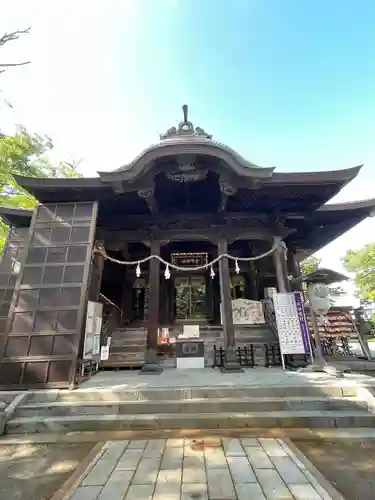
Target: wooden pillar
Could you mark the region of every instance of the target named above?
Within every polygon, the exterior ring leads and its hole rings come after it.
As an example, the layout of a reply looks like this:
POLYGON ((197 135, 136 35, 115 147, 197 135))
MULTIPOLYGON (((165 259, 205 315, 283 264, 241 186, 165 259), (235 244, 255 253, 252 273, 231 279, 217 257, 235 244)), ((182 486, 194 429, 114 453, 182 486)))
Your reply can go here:
POLYGON ((122 313, 122 325, 131 323, 134 319, 133 296, 133 292, 134 290, 133 285, 134 277, 132 276, 130 268, 127 267, 125 271, 124 282, 122 297, 121 305, 122 313))
MULTIPOLYGON (((224 365, 224 371, 240 371, 240 366, 237 360, 235 350, 235 340, 230 289, 230 276, 228 260, 227 258, 222 258, 219 262, 220 288, 221 306, 222 319, 224 338, 224 345, 226 353, 224 365)), ((220 238, 218 245, 218 254, 221 255, 228 252, 227 240, 224 238, 220 238)))
POLYGON ((273 257, 275 265, 277 286, 280 293, 285 293, 290 292, 290 285, 288 277, 286 255, 286 249, 283 245, 279 245, 273 253, 273 257))
MULTIPOLYGON (((249 297, 252 300, 259 300, 258 283, 258 279, 257 281, 258 274, 256 262, 253 260, 248 262, 248 267, 247 278, 249 297)), ((253 250, 251 244, 249 244, 249 256, 253 256, 253 250)))
MULTIPOLYGON (((294 277, 292 278, 299 278, 302 274, 299 262, 295 252, 294 249, 288 249, 287 261, 287 265, 289 273, 294 277)), ((302 291, 302 283, 297 283, 299 284, 293 284, 293 291, 302 291)))
MULTIPOLYGON (((143 373, 160 374, 162 370, 157 357, 157 346, 159 322, 160 283, 160 263, 158 259, 150 259, 149 276, 149 286, 148 309, 147 343, 147 347, 145 357, 145 363, 141 371, 143 373)), ((150 246, 150 255, 160 255, 160 245, 159 241, 152 240, 150 246)))
POLYGON ((102 277, 104 266, 104 259, 103 254, 95 253, 91 265, 91 269, 89 286, 88 293, 88 300, 98 302, 100 299, 100 293, 101 287, 102 277))

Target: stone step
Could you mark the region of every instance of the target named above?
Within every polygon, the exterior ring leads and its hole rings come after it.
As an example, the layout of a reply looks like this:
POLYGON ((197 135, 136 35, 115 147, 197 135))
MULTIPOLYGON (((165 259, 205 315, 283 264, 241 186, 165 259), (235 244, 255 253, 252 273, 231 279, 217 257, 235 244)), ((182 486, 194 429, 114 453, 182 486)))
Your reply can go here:
POLYGON ((375 426, 375 415, 367 412, 338 411, 281 411, 279 412, 261 412, 253 413, 247 412, 210 414, 204 413, 176 414, 118 415, 114 414, 93 416, 70 416, 46 418, 42 417, 16 418, 7 423, 6 434, 45 433, 60 433, 86 431, 137 430, 165 430, 208 429, 281 428, 348 428, 371 427, 375 426))
POLYGON ((142 400, 151 401, 158 401, 162 400, 175 401, 197 399, 239 398, 240 399, 253 397, 280 398, 289 398, 298 397, 302 399, 313 397, 356 397, 361 388, 355 385, 295 385, 287 386, 281 385, 269 385, 257 386, 253 385, 237 387, 233 386, 195 387, 178 387, 170 388, 156 387, 125 389, 100 388, 96 389, 80 389, 75 391, 61 390, 42 390, 29 393, 27 401, 31 403, 59 401, 63 402, 98 401, 114 401, 121 402, 142 400))
POLYGON ((105 415, 110 414, 131 415, 167 413, 171 414, 188 413, 222 413, 241 412, 250 413, 284 411, 301 411, 305 410, 316 411, 362 411, 370 409, 368 403, 358 398, 325 398, 317 397, 302 400, 298 398, 252 398, 202 399, 179 401, 144 401, 122 402, 115 401, 79 402, 62 402, 32 403, 19 406, 15 414, 15 418, 38 417, 58 417, 78 415, 105 415))

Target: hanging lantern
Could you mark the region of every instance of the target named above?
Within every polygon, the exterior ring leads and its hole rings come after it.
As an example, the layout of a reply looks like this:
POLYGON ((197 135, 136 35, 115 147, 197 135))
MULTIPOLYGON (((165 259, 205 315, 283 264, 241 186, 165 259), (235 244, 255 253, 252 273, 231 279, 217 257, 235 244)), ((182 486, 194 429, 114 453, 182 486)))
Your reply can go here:
POLYGON ((215 272, 213 267, 211 264, 210 269, 210 275, 212 279, 215 277, 215 272))
POLYGON ((240 271, 239 265, 237 259, 235 261, 235 271, 238 275, 240 271))
POLYGON ((171 275, 169 267, 169 265, 167 265, 165 269, 165 271, 164 275, 165 279, 168 279, 166 280, 170 279, 171 275))
POLYGON ((139 263, 138 262, 136 269, 136 276, 138 279, 141 275, 141 271, 139 263))

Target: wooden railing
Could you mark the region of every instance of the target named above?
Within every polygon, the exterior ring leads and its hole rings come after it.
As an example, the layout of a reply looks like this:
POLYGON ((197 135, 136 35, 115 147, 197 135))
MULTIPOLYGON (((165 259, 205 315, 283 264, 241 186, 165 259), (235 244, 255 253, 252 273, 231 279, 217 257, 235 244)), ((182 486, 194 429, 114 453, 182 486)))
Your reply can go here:
POLYGON ((265 318, 266 322, 271 328, 277 339, 278 337, 278 333, 276 320, 273 303, 272 299, 264 299, 262 301, 264 313, 265 318))
POLYGON ((103 304, 103 318, 101 340, 101 345, 106 344, 108 339, 119 324, 119 321, 121 317, 121 309, 115 304, 102 294, 100 294, 100 300, 103 304))

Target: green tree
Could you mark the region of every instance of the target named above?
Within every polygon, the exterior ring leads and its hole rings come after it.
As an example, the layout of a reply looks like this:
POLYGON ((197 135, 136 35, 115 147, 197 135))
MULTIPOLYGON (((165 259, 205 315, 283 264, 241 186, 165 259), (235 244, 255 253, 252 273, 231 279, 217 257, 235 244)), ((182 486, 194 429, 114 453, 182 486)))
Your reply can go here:
POLYGON ((357 294, 361 299, 366 300, 375 301, 375 243, 365 245, 362 249, 356 251, 350 250, 347 252, 343 259, 344 266, 347 271, 356 274, 354 279, 357 289, 357 294))
POLYGON ((369 335, 373 337, 375 336, 375 312, 371 317, 367 322, 367 323, 369 327, 369 335))
MULTIPOLYGON (((12 174, 35 177, 63 177, 68 178, 81 176, 77 170, 77 163, 62 162, 56 166, 52 164, 48 159, 48 153, 52 150, 53 146, 51 139, 47 136, 42 136, 34 134, 29 134, 23 127, 19 127, 15 135, 11 136, 0 136, 0 205, 4 205, 16 208, 33 208, 37 202, 34 197, 17 185, 12 174)), ((1 252, 7 232, 7 226, 0 220, 0 252, 1 252)))
POLYGON ((303 274, 307 274, 313 272, 318 269, 319 266, 322 260, 314 256, 310 256, 301 263, 300 267, 303 274))

